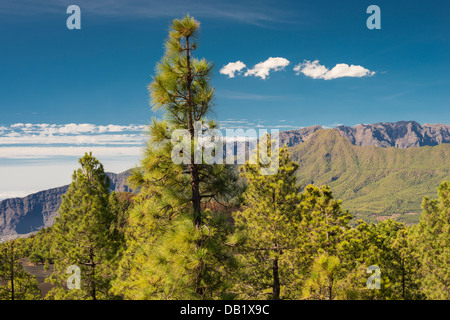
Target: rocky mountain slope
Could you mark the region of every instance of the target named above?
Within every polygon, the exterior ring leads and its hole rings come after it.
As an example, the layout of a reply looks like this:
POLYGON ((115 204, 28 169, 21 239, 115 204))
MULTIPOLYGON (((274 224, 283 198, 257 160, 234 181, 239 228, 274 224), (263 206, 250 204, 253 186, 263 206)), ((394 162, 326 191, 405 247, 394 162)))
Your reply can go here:
MULTIPOLYGON (((61 196, 67 192, 69 186, 60 187, 38 192, 27 196, 23 198, 17 198, 7 199, 0 202, 0 236, 20 234, 27 234, 52 225, 57 214, 57 211, 61 203, 61 196)), ((116 192, 123 191, 131 192, 132 191, 128 186, 126 181, 130 173, 127 171, 120 174, 107 173, 111 180, 111 190, 116 192)))
MULTIPOLYGON (((402 121, 394 123, 360 124, 353 127, 345 126, 340 126, 333 128, 342 136, 348 139, 352 144, 360 146, 394 147, 404 149, 404 148, 426 146, 433 146, 445 143, 450 143, 450 125, 438 124, 425 124, 421 125, 414 121, 402 121)), ((280 133, 280 139, 282 144, 286 143, 290 147, 294 146, 309 139, 314 132, 324 128, 320 126, 313 126, 295 130, 285 131, 280 133)))
MULTIPOLYGON (((355 214, 368 220, 370 216, 408 215, 403 219, 413 222, 417 221, 423 196, 434 196, 438 185, 444 179, 450 179, 450 125, 438 124, 420 124, 414 121, 402 121, 394 123, 361 124, 354 127, 340 126, 327 130, 318 125, 295 130, 280 132, 280 142, 290 147, 294 158, 300 165, 298 176, 302 185, 310 183, 320 184, 329 184, 337 197, 343 200, 344 208, 351 210, 355 214)), ((68 185, 32 194, 23 198, 6 199, 0 202, 0 237, 7 235, 26 234, 52 225, 61 201, 61 196, 67 191, 68 185)), ((131 191, 125 182, 130 173, 126 172, 119 174, 109 174, 112 181, 112 191, 131 191)))
POLYGON ((308 184, 322 185, 329 184, 335 196, 343 200, 343 207, 349 211, 358 218, 362 218, 367 221, 374 221, 381 217, 393 216, 399 220, 409 223, 417 223, 421 209, 421 203, 424 196, 435 197, 439 184, 444 180, 450 180, 450 144, 442 144, 435 146, 426 146, 418 148, 408 148, 402 149, 393 147, 381 148, 374 146, 363 146, 353 145, 348 139, 341 136, 339 131, 330 129, 317 131, 305 142, 290 148, 291 158, 299 164, 297 174, 299 181, 303 187, 308 184))

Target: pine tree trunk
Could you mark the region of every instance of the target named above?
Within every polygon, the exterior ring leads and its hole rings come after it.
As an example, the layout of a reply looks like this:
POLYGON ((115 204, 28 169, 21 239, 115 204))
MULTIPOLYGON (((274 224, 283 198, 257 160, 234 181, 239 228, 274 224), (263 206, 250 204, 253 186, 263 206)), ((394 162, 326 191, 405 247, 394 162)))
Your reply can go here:
POLYGON ((94 249, 90 248, 90 266, 92 271, 91 272, 92 279, 91 280, 91 296, 93 300, 97 300, 96 297, 96 291, 95 274, 95 270, 94 255, 93 250, 94 249))
POLYGON ((10 279, 11 283, 11 300, 15 300, 15 296, 14 279, 14 251, 13 242, 11 245, 11 275, 10 279))
POLYGON ((329 288, 328 292, 329 291, 328 293, 329 297, 328 296, 329 300, 333 300, 332 297, 332 291, 333 287, 332 282, 334 280, 331 280, 331 285, 330 283, 328 290, 329 288))
MULTIPOLYGON (((192 197, 193 209, 194 213, 193 220, 194 224, 197 229, 201 226, 202 222, 201 211, 201 202, 200 187, 199 189, 200 182, 197 165, 195 163, 195 149, 191 154, 190 169, 191 179, 192 197)), ((192 73, 190 57, 190 52, 189 37, 186 37, 186 48, 187 70, 187 92, 188 116, 188 130, 190 135, 191 143, 195 141, 194 118, 194 114, 192 100, 191 84, 193 79, 192 77, 192 73)), ((198 267, 195 283, 195 292, 201 296, 204 294, 204 290, 201 285, 202 281, 202 275, 203 263, 198 267)), ((197 250, 201 244, 196 244, 197 250)))
POLYGON ((402 298, 405 299, 406 284, 405 283, 405 273, 404 262, 402 258, 402 298))
POLYGON ((273 300, 279 300, 280 298, 280 285, 279 272, 278 261, 278 257, 273 260, 273 300))
POLYGON ((10 279, 11 285, 11 300, 15 300, 15 294, 14 290, 15 292, 14 283, 14 267, 13 262, 12 260, 11 269, 11 275, 10 279))
POLYGON ((193 207, 194 215, 194 224, 196 228, 200 227, 202 223, 201 212, 201 198, 200 194, 199 185, 200 184, 197 165, 193 163, 193 159, 191 159, 190 169, 191 173, 192 198, 193 207))
MULTIPOLYGON (((194 223, 197 228, 201 225, 202 221, 201 216, 201 199, 199 187, 200 182, 199 177, 197 165, 194 162, 195 158, 194 153, 191 153, 190 170, 191 177, 192 195, 192 199, 194 214, 194 223)), ((193 114, 192 97, 191 88, 192 78, 192 74, 190 56, 189 37, 186 37, 186 48, 187 70, 187 102, 189 111, 188 112, 188 129, 190 136, 191 142, 194 141, 195 135, 193 114)))

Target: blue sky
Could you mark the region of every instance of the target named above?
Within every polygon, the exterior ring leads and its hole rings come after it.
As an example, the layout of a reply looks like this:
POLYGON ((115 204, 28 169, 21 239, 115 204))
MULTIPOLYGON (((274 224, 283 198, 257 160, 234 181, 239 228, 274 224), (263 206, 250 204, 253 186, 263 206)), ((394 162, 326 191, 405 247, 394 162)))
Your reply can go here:
POLYGON ((189 13, 201 22, 200 47, 196 55, 207 58, 215 64, 213 83, 216 89, 215 115, 224 127, 261 127, 285 130, 318 124, 328 126, 413 120, 423 123, 450 123, 450 26, 448 1, 324 1, 162 1, 50 0, 44 5, 36 0, 0 2, 0 143, 0 198, 34 191, 70 182, 70 172, 77 167, 76 153, 95 148, 108 171, 121 171, 133 166, 139 159, 139 148, 144 141, 139 130, 155 115, 150 109, 147 89, 156 63, 163 55, 163 43, 171 20, 189 13), (76 3, 81 9, 81 30, 67 30, 66 25, 66 7, 76 3), (366 27, 367 7, 376 3, 381 9, 381 30, 370 30, 366 27), (232 78, 219 72, 226 64, 241 61, 246 67, 232 78), (278 69, 267 69, 275 60, 269 58, 280 58, 278 69), (263 79, 254 68, 259 64, 260 70, 267 71, 263 79), (15 176, 25 180, 26 184, 13 181, 15 176), (49 179, 42 178, 53 171, 49 179))

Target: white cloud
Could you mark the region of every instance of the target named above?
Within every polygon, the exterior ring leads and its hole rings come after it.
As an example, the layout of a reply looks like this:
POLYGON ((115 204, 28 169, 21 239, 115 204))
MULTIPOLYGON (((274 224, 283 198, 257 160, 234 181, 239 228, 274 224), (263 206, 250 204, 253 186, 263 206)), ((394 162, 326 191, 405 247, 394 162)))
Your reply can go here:
POLYGON ((314 79, 322 79, 329 80, 344 77, 358 77, 371 76, 376 73, 358 65, 349 65, 344 63, 338 64, 334 67, 331 70, 324 66, 319 64, 319 60, 312 61, 305 60, 304 62, 299 64, 294 67, 294 72, 295 70, 298 76, 301 73, 305 75, 314 79))
POLYGON ((231 62, 226 65, 221 69, 219 70, 220 74, 228 75, 230 79, 235 77, 235 73, 240 73, 242 69, 246 67, 246 66, 243 62, 239 61, 235 61, 237 62, 231 62))
POLYGON ((52 124, 29 124, 18 123, 8 126, 1 126, 0 144, 23 143, 77 143, 84 143, 83 139, 89 140, 88 143, 95 143, 96 138, 101 144, 106 143, 108 138, 120 142, 121 137, 123 141, 132 140, 135 142, 141 142, 140 137, 144 137, 142 133, 145 129, 145 125, 126 125, 128 126, 110 124, 105 126, 90 124, 75 124, 73 123, 60 125, 52 124), (21 139, 12 140, 13 137, 21 139))
POLYGON ((63 126, 62 126, 58 129, 58 133, 63 134, 72 134, 89 133, 93 133, 96 128, 96 126, 92 124, 78 124, 70 123, 72 124, 67 124, 63 126))
POLYGON ((125 145, 129 144, 136 145, 143 145, 145 141, 145 137, 143 135, 133 134, 119 134, 113 135, 109 134, 93 135, 52 135, 22 135, 16 132, 13 132, 0 136, 0 145, 32 144, 46 145, 57 144, 80 145, 105 145, 112 144, 125 145))
POLYGON ((92 152, 95 157, 136 157, 140 155, 142 151, 142 147, 117 147, 95 146, 75 147, 72 146, 68 147, 0 147, 1 159, 40 159, 45 158, 66 156, 69 157, 81 157, 87 152, 92 152))
POLYGON ((244 76, 254 76, 259 77, 262 79, 266 79, 266 77, 268 77, 271 70, 275 71, 279 71, 284 69, 290 63, 287 59, 280 57, 271 57, 266 60, 266 61, 256 64, 252 69, 248 69, 244 76))
POLYGON ((10 125, 0 125, 0 199, 21 196, 46 189, 70 183, 71 173, 79 167, 78 158, 83 156, 85 152, 90 152, 104 164, 106 170, 112 172, 120 172, 133 167, 138 163, 147 138, 143 132, 145 129, 145 125, 119 125, 111 124, 107 125, 83 124, 40 124, 19 123, 10 125))
POLYGON ((39 159, 51 157, 66 156, 82 156, 85 150, 98 150, 102 156, 120 156, 124 155, 137 156, 138 152, 145 144, 146 137, 143 131, 146 127, 142 125, 132 125, 124 126, 111 124, 104 126, 100 126, 92 124, 74 124, 74 123, 58 125, 54 124, 25 124, 19 123, 8 126, 2 126, 0 133, 0 159, 30 159, 34 158, 39 159))
POLYGON ((74 135, 81 134, 90 134, 110 132, 138 131, 143 131, 146 127, 142 125, 130 125, 126 126, 110 124, 106 126, 99 126, 92 124, 85 123, 81 124, 70 123, 70 124, 57 125, 55 124, 17 124, 11 125, 12 129, 22 128, 23 131, 35 132, 41 134, 46 134, 50 135, 59 134, 70 134, 74 135))

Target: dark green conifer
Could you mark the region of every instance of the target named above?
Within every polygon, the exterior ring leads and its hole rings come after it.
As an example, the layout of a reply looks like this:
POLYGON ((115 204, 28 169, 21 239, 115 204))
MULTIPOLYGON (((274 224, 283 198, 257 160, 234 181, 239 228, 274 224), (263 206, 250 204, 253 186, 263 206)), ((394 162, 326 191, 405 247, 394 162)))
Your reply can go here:
POLYGON ((46 296, 50 299, 109 299, 113 296, 109 293, 110 282, 114 275, 113 262, 122 242, 116 227, 117 223, 117 216, 111 207, 109 190, 110 180, 104 171, 102 164, 89 153, 79 160, 81 167, 74 172, 72 182, 67 193, 63 196, 63 200, 53 227, 53 244, 51 253, 55 263, 54 272, 49 280, 56 286, 46 296), (81 285, 80 289, 67 290, 67 280, 72 275, 67 273, 68 267, 73 265, 81 269, 81 285))

